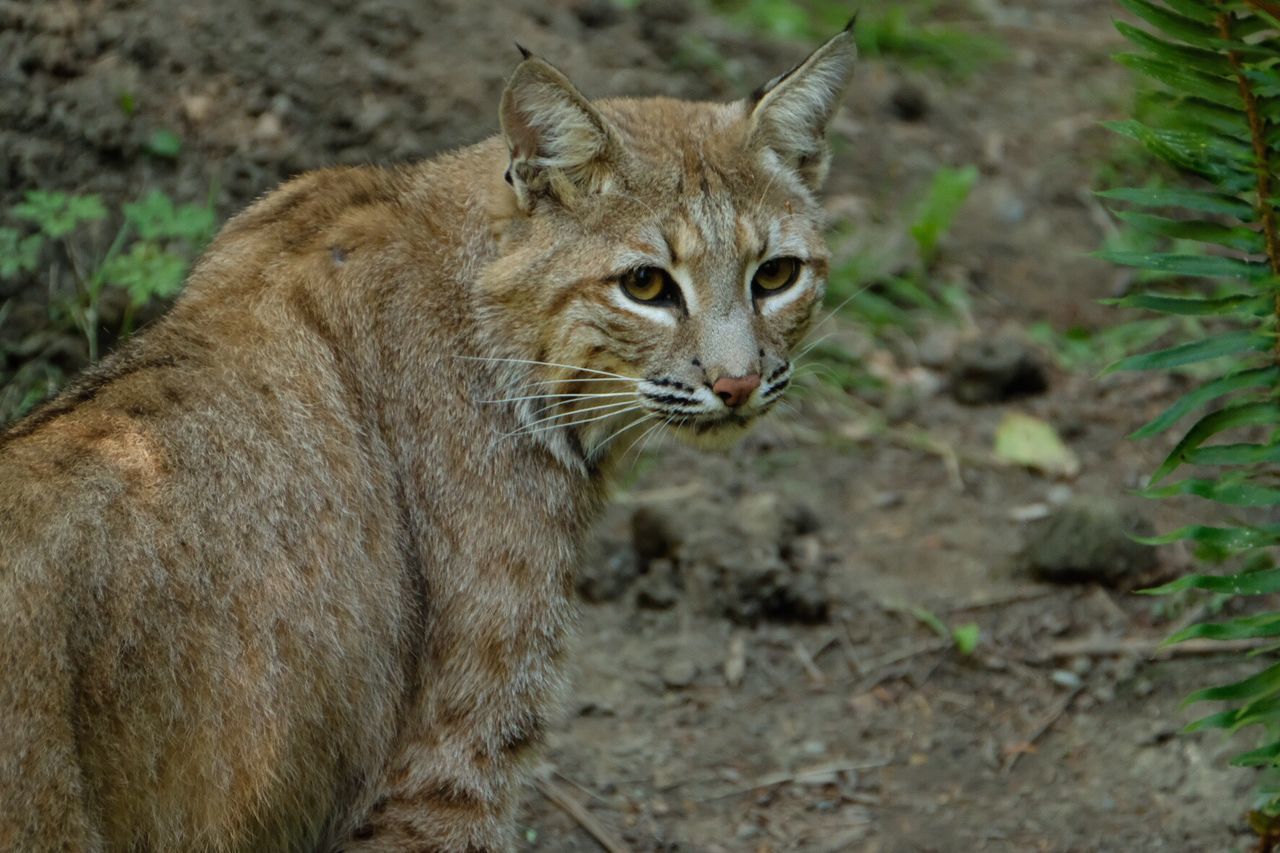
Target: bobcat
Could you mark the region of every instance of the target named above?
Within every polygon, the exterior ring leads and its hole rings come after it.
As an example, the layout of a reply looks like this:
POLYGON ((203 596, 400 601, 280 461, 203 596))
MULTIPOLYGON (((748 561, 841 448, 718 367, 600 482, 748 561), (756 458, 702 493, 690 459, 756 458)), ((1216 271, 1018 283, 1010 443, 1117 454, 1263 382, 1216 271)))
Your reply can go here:
POLYGON ((0 850, 216 850, 507 851, 523 771, 552 714, 574 614, 573 577, 580 547, 624 454, 653 428, 708 443, 725 443, 778 401, 793 374, 789 357, 822 299, 827 263, 816 196, 829 165, 824 133, 854 64, 853 36, 848 28, 746 100, 725 104, 642 98, 590 102, 548 62, 526 53, 501 96, 501 136, 412 167, 325 169, 293 180, 230 220, 192 274, 184 295, 164 318, 0 437, 0 850))

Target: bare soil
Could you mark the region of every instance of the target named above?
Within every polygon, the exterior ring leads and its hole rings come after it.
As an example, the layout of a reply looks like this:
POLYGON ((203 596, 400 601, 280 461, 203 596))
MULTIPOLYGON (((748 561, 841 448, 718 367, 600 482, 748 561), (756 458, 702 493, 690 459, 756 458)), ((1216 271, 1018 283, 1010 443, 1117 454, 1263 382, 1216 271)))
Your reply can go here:
MULTIPOLYGON (((1087 192, 1116 147, 1097 122, 1125 114, 1132 82, 1107 56, 1119 47, 1109 0, 943 2, 940 16, 1005 41, 1009 55, 961 81, 880 59, 864 61, 834 136, 838 154, 828 193, 833 216, 855 231, 893 228, 940 165, 978 164, 982 176, 935 269, 938 278, 962 283, 973 301, 973 320, 871 344, 842 318, 821 329, 860 347, 889 390, 854 398, 813 382, 794 398, 797 411, 764 425, 738 450, 716 457, 673 446, 649 452, 604 523, 581 583, 585 601, 574 685, 545 763, 520 815, 523 850, 597 851, 588 823, 635 851, 1221 851, 1249 846, 1242 816, 1254 778, 1226 766, 1232 748, 1218 737, 1176 734, 1193 713, 1179 710, 1181 696, 1237 670, 1226 656, 1151 657, 1172 615, 1128 588, 1187 568, 1185 553, 1167 548, 1126 578, 1052 586, 1030 578, 1021 555, 1063 505, 1096 503, 1138 484, 1165 447, 1123 439, 1179 390, 1165 377, 1094 377, 1047 366, 1047 390, 1011 400, 962 406, 947 391, 958 338, 1021 333, 1031 323, 1096 326, 1117 320, 1095 302, 1123 284, 1116 270, 1089 259, 1110 222, 1087 192), (1057 481, 992 459, 993 432, 1009 411, 1034 415, 1056 426, 1082 463, 1079 475, 1057 481), (962 655, 912 611, 982 630, 975 652, 962 655), (578 803, 591 819, 573 818, 547 791, 578 803)), ((353 4, 304 0, 0 0, 0 205, 33 188, 98 192, 118 203, 156 187, 185 202, 211 197, 224 217, 294 173, 325 164, 410 161, 494 133, 498 97, 518 41, 562 66, 590 95, 651 94, 727 98, 742 94, 803 56, 807 46, 752 36, 691 4, 647 0, 626 11, 604 0, 369 0, 353 4), (186 144, 176 160, 149 155, 145 142, 156 128, 177 130, 186 144)), ((1 344, 31 333, 43 314, 41 281, 0 285, 15 306, 1 344)), ((1178 508, 1143 506, 1137 510, 1165 528, 1178 508)), ((83 357, 65 347, 68 370, 83 357)))

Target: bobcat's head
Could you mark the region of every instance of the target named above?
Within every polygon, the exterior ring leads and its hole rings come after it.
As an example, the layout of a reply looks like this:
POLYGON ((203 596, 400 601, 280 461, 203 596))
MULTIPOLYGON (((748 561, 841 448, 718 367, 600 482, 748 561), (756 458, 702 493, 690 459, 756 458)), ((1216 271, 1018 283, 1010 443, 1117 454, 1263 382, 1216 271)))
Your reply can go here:
POLYGON ((856 49, 849 29, 824 44, 799 66, 765 84, 748 99, 722 105, 659 98, 588 101, 559 70, 531 55, 516 68, 503 96, 500 117, 510 159, 501 193, 506 210, 496 216, 500 255, 489 269, 487 295, 505 315, 520 353, 537 368, 511 390, 525 431, 547 437, 557 450, 594 465, 663 426, 687 438, 723 442, 778 403, 792 376, 791 356, 822 300, 828 263, 817 196, 830 162, 824 134, 851 72, 856 49))

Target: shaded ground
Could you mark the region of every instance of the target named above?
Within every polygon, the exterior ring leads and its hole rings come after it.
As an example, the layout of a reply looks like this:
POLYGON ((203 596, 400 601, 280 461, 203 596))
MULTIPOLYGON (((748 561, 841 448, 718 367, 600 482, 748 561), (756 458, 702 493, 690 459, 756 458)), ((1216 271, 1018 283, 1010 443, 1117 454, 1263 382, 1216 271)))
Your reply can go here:
MULTIPOLYGON (((1024 542, 1041 534, 1039 518, 1076 498, 1091 502, 1138 483, 1160 452, 1121 439, 1177 391, 1166 378, 1092 377, 1049 368, 1047 393, 995 404, 961 407, 945 390, 957 339, 1048 321, 1056 328, 1114 322, 1095 302, 1120 285, 1116 271, 1083 257, 1101 242, 1109 220, 1087 194, 1099 165, 1118 159, 1097 120, 1120 116, 1129 104, 1127 76, 1106 58, 1117 46, 1106 0, 989 1, 944 5, 943 15, 1004 40, 1010 54, 964 82, 878 60, 864 63, 837 128, 831 211, 856 233, 893 228, 939 165, 979 164, 982 177, 935 270, 970 293, 974 321, 873 345, 842 320, 822 329, 861 351, 889 387, 857 400, 813 381, 796 405, 730 455, 707 457, 674 446, 651 453, 607 520, 587 572, 579 670, 544 772, 633 850, 1131 851, 1243 849, 1241 816, 1251 777, 1225 767, 1229 752, 1216 737, 1177 738, 1179 697, 1221 675, 1222 659, 1188 657, 1148 663, 1150 644, 1169 630, 1152 602, 1093 585, 1039 586, 1017 569, 1024 542), (1082 462, 1079 476, 1060 482, 996 463, 989 452, 998 422, 1012 410, 1054 423, 1082 462), (911 612, 913 606, 982 630, 975 654, 961 656, 911 612)), ((410 160, 493 132, 498 98, 517 40, 560 64, 592 94, 742 95, 804 54, 805 46, 756 38, 680 3, 644 2, 633 12, 596 0, 493 2, 378 0, 351 5, 290 0, 95 0, 0 4, 0 204, 33 187, 99 192, 117 203, 157 187, 186 202, 211 194, 225 216, 289 175, 324 163, 410 160), (186 146, 176 161, 147 154, 146 139, 160 127, 180 132, 186 146)), ((598 850, 581 823, 533 791, 521 815, 528 850, 598 850)), ((15 306, 0 344, 29 335, 45 315, 40 281, 0 284, 15 306)), ((1148 577, 1184 567, 1185 556, 1168 550, 1148 577)), ((71 343, 52 354, 74 370, 83 357, 71 343)))

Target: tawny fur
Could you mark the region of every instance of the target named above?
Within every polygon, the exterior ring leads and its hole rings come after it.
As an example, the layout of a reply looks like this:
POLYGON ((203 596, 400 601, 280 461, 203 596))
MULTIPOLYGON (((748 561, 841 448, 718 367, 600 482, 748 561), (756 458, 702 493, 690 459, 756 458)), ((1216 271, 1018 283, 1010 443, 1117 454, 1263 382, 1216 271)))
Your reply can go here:
POLYGON ((653 426, 700 439, 732 435, 769 407, 789 376, 789 356, 821 299, 826 262, 815 195, 827 165, 822 136, 852 63, 852 38, 844 32, 755 100, 722 105, 656 99, 589 103, 552 67, 534 57, 518 67, 502 103, 503 136, 408 169, 335 169, 306 175, 272 193, 229 222, 192 274, 183 297, 163 319, 0 438, 0 850, 268 850, 505 851, 522 774, 552 714, 573 617, 572 586, 577 554, 621 457, 653 426), (633 305, 619 288, 619 276, 643 263, 668 268, 686 296, 682 306, 633 305), (756 300, 749 284, 756 264, 781 253, 805 261, 794 291, 756 300), (730 412, 708 389, 720 376, 762 376, 754 401, 730 412))

